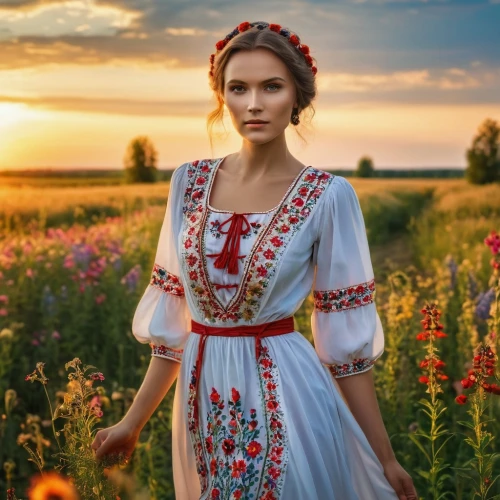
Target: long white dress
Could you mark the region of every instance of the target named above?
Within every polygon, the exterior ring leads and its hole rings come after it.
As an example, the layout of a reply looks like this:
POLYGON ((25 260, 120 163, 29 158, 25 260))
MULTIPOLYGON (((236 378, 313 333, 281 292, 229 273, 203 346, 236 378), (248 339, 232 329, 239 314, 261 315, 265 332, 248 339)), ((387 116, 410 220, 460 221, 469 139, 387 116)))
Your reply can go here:
POLYGON ((214 209, 209 203, 211 187, 222 158, 191 161, 175 168, 151 278, 133 317, 132 332, 139 342, 151 344, 153 355, 172 359, 181 363, 174 396, 172 441, 174 485, 177 499, 387 500, 399 498, 383 474, 382 466, 332 378, 355 375, 370 369, 384 351, 384 335, 373 297, 375 284, 363 216, 353 186, 344 178, 310 166, 304 168, 289 187, 278 206, 269 211, 242 214, 214 209), (291 317, 313 289, 315 306, 311 318, 314 346, 298 331, 262 338, 262 353, 256 358, 255 337, 207 336, 198 388, 199 418, 193 412, 197 354, 201 335, 191 331, 191 319, 210 326, 225 327, 260 324, 291 317), (234 257, 214 266, 224 249, 234 257))

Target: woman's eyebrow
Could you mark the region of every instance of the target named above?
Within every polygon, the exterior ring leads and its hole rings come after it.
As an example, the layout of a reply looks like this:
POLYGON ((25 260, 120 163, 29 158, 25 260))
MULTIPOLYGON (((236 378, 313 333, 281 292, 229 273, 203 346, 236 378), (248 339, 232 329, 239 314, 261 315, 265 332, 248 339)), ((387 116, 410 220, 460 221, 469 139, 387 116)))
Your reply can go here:
MULTIPOLYGON (((277 80, 281 80, 285 82, 286 82, 286 80, 280 77, 276 76, 262 81, 261 83, 266 83, 270 81, 277 80)), ((245 83, 247 82, 240 80, 236 79, 232 79, 228 81, 227 84, 236 83, 245 83)))

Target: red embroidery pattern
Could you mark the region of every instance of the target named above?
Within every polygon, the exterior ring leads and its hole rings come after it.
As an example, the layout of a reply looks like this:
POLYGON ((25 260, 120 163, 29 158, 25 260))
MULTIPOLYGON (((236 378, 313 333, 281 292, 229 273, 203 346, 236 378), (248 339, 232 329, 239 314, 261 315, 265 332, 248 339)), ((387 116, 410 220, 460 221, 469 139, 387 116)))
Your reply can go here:
POLYGON ((337 378, 350 375, 361 373, 366 371, 372 367, 378 358, 374 359, 364 358, 358 358, 347 364, 338 365, 332 364, 327 366, 330 372, 333 376, 337 378))
POLYGON ((196 382, 196 366, 193 367, 188 399, 188 425, 194 449, 202 492, 201 497, 210 486, 210 498, 249 498, 273 500, 279 500, 288 461, 288 453, 286 427, 277 389, 278 385, 278 370, 266 346, 262 346, 257 364, 261 389, 262 404, 265 414, 265 426, 257 421, 257 410, 249 409, 249 417, 245 416, 239 392, 236 388, 232 387, 231 396, 228 400, 229 415, 222 414, 225 404, 218 391, 213 387, 210 397, 211 409, 207 414, 207 437, 203 438, 199 420, 194 403, 196 382), (263 433, 267 439, 262 443, 259 439, 263 433))
POLYGON ((152 349, 152 355, 173 359, 177 361, 181 362, 183 353, 183 349, 176 349, 163 345, 156 345, 151 343, 149 344, 152 349))
POLYGON ((308 166, 290 187, 269 223, 260 233, 255 242, 246 262, 241 283, 234 296, 226 306, 221 303, 209 281, 204 244, 207 228, 208 209, 206 209, 207 188, 210 184, 211 177, 218 160, 197 160, 188 165, 188 185, 185 192, 183 211, 185 219, 182 241, 182 261, 188 277, 188 284, 193 294, 193 298, 208 323, 249 321, 257 315, 260 305, 260 300, 276 270, 279 261, 292 238, 309 216, 318 199, 335 176, 331 174, 308 166))
POLYGON ((150 284, 163 291, 179 297, 184 297, 184 288, 179 278, 173 274, 167 271, 166 269, 155 263, 153 269, 150 284))
POLYGON ((313 291, 314 307, 321 312, 337 312, 354 308, 372 303, 374 299, 373 294, 375 290, 375 281, 373 279, 361 284, 339 289, 322 291, 318 290, 313 291))

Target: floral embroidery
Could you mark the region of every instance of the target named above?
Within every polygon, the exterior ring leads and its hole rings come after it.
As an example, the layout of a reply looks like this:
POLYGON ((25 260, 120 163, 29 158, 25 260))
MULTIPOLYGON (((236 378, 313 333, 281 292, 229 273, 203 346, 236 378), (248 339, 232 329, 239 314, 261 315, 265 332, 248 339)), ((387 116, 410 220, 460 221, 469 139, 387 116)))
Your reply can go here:
POLYGON ((169 358, 181 362, 182 359, 183 349, 176 349, 163 345, 155 345, 154 343, 150 343, 150 347, 152 348, 152 355, 169 358))
POLYGON ((352 362, 339 365, 341 364, 336 364, 326 365, 331 373, 334 377, 340 377, 357 374, 368 370, 373 367, 374 363, 378 358, 373 359, 367 358, 356 358, 352 362))
POLYGON ((260 232, 246 261, 241 282, 235 294, 226 306, 221 303, 209 280, 204 245, 207 228, 208 211, 206 205, 207 188, 210 184, 217 161, 211 160, 198 160, 188 165, 188 184, 185 190, 183 212, 185 221, 182 237, 182 263, 186 268, 186 275, 189 276, 188 284, 193 294, 193 299, 205 316, 205 321, 209 323, 249 321, 256 317, 260 306, 260 299, 264 294, 281 258, 293 236, 308 218, 321 195, 335 176, 327 172, 308 166, 291 186, 267 226, 260 232))
MULTIPOLYGON (((263 224, 256 222, 249 222, 251 229, 248 233, 241 234, 241 239, 249 239, 252 235, 257 235, 259 231, 263 224)), ((210 221, 209 230, 214 237, 218 239, 223 236, 219 229, 221 221, 217 219, 216 220, 210 221)))
POLYGON ((313 291, 314 307, 321 312, 337 312, 354 308, 372 303, 374 299, 373 295, 375 290, 375 281, 373 279, 364 283, 344 288, 332 290, 326 290, 322 291, 318 290, 313 291))
POLYGON ((262 345, 257 363, 261 390, 262 409, 265 416, 265 423, 258 424, 256 409, 251 408, 246 416, 239 391, 235 387, 231 387, 231 394, 227 402, 228 415, 222 412, 227 406, 214 386, 209 397, 211 407, 206 418, 206 429, 207 437, 202 437, 201 426, 194 406, 196 381, 196 366, 192 368, 188 402, 188 426, 193 444, 202 491, 202 496, 210 487, 210 498, 228 498, 279 499, 288 459, 287 437, 284 417, 278 392, 278 373, 277 368, 266 347, 262 345), (259 438, 264 438, 263 444, 259 438))
POLYGON ((155 263, 153 269, 150 284, 167 293, 180 297, 184 297, 184 288, 179 278, 173 274, 167 271, 166 269, 155 263))

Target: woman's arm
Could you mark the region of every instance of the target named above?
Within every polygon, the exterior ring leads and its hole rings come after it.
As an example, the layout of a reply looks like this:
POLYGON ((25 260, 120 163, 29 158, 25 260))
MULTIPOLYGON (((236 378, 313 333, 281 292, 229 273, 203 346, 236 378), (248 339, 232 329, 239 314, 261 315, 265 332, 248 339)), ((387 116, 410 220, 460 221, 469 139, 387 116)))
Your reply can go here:
POLYGON ((132 404, 127 413, 122 420, 134 429, 140 432, 169 390, 177 376, 180 369, 180 363, 171 359, 164 358, 157 356, 151 356, 151 360, 147 372, 139 390, 136 395, 132 404))
POLYGON ((379 408, 375 388, 373 377, 373 368, 359 374, 335 378, 353 415, 362 429, 379 460, 384 465, 391 461, 396 460, 379 408))

